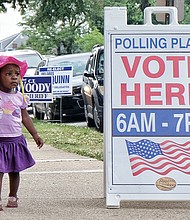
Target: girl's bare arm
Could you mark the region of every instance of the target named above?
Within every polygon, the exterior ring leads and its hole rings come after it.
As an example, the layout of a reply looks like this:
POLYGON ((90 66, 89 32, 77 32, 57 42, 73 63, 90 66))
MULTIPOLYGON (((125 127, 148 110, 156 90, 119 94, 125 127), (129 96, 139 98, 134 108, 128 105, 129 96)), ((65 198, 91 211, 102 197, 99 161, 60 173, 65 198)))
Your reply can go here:
POLYGON ((36 143, 39 149, 40 148, 43 146, 43 141, 40 136, 39 136, 37 131, 26 109, 22 109, 21 111, 22 117, 22 122, 23 124, 32 136, 36 143))

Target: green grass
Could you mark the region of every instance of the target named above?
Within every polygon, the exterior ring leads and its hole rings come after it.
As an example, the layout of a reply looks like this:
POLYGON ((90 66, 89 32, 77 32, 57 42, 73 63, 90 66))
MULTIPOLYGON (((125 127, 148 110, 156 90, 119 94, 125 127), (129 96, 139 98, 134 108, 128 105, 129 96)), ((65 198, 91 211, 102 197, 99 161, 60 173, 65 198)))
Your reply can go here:
MULTIPOLYGON (((92 128, 82 127, 67 125, 63 123, 53 123, 42 121, 37 120, 33 120, 34 125, 45 143, 52 146, 63 150, 69 152, 75 153, 80 155, 98 159, 99 160, 103 160, 103 134, 99 132, 92 128)), ((26 138, 28 139, 32 139, 31 135, 28 132, 25 128, 23 128, 23 132, 26 138)))

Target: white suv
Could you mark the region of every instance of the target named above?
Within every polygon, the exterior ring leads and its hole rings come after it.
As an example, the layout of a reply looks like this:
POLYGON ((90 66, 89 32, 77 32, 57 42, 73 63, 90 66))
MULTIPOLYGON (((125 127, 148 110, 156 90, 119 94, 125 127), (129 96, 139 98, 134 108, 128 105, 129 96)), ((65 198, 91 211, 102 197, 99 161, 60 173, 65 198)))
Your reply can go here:
POLYGON ((0 52, 0 55, 11 56, 12 56, 19 60, 24 61, 24 60, 26 61, 28 65, 28 69, 26 73, 26 76, 31 76, 35 75, 35 72, 38 65, 41 61, 43 59, 41 54, 37 51, 33 50, 24 49, 22 50, 18 50, 8 51, 0 52))

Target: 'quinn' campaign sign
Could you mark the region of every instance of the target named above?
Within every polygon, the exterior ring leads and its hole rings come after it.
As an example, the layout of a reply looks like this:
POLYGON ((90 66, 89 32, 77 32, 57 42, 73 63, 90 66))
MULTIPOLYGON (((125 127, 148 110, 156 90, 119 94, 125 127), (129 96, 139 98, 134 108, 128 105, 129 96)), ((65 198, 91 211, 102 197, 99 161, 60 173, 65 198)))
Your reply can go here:
POLYGON ((61 66, 63 67, 56 66, 48 67, 50 66, 46 67, 41 67, 40 70, 40 75, 48 75, 52 76, 53 80, 53 95, 56 96, 65 96, 72 95, 72 85, 73 71, 73 67, 71 66, 61 66))

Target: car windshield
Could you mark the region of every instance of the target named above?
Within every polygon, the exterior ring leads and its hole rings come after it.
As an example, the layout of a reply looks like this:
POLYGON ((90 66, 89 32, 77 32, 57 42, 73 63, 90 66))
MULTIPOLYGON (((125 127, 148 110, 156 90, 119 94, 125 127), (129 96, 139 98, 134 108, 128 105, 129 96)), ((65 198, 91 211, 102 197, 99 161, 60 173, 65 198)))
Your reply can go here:
POLYGON ((26 60, 25 61, 27 62, 28 66, 28 68, 36 68, 40 62, 41 60, 40 56, 39 56, 36 54, 20 54, 18 55, 14 55, 14 57, 22 61, 26 60))
POLYGON ((64 58, 63 56, 63 59, 55 59, 49 60, 48 66, 61 66, 59 67, 66 66, 73 66, 73 76, 83 75, 83 74, 87 60, 89 56, 90 55, 85 55, 87 56, 70 57, 64 58))

